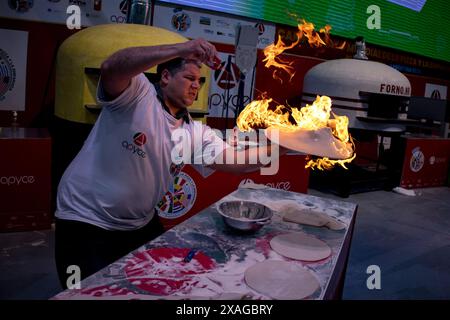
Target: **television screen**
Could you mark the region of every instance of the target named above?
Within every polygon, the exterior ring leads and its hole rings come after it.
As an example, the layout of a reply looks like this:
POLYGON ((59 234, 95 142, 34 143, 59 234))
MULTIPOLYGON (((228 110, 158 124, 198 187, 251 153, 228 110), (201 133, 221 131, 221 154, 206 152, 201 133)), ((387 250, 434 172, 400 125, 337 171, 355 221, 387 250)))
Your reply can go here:
POLYGON ((210 0, 206 1, 190 0, 163 0, 162 2, 172 3, 221 12, 273 22, 288 25, 296 26, 298 20, 290 14, 315 24, 317 29, 328 24, 332 26, 331 34, 353 39, 359 36, 363 36, 366 42, 414 53, 432 58, 450 62, 450 21, 449 17, 450 7, 450 2, 446 0, 324 0, 210 0))

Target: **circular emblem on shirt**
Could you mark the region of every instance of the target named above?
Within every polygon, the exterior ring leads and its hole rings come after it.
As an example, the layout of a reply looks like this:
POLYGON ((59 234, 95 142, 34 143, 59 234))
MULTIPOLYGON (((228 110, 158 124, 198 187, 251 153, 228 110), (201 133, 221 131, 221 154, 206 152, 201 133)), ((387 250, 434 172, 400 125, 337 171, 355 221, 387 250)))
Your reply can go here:
POLYGON ((145 144, 147 140, 147 138, 145 134, 141 132, 138 132, 133 136, 133 140, 136 145, 141 146, 145 144))
POLYGON ((187 174, 183 172, 180 172, 179 175, 174 178, 173 184, 160 202, 157 204, 156 209, 160 217, 168 219, 175 219, 182 216, 188 212, 192 207, 195 202, 197 193, 195 181, 187 174))
POLYGON ((412 155, 410 161, 410 167, 411 171, 416 172, 420 171, 422 168, 424 164, 425 158, 424 154, 421 152, 419 148, 417 148, 412 151, 412 155))
POLYGON ((0 101, 5 99, 6 92, 13 90, 16 78, 16 71, 13 63, 8 54, 4 50, 0 49, 0 101))

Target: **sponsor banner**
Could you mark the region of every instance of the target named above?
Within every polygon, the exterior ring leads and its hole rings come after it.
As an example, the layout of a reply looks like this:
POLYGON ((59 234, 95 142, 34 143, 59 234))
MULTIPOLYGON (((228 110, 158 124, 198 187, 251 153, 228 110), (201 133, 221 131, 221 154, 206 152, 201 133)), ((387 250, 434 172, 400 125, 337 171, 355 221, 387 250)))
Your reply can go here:
POLYGON ((47 130, 39 130, 39 132, 25 127, 24 132, 4 131, 0 140, 0 196, 1 200, 0 209, 0 232, 7 231, 22 231, 44 229, 49 229, 52 221, 51 182, 51 152, 52 140, 47 130))
POLYGON ((450 156, 450 139, 418 138, 406 138, 406 142, 405 155, 400 186, 409 189, 414 188, 437 187, 445 185, 447 179, 450 156))
POLYGON ((250 25, 255 26, 260 30, 258 43, 257 47, 262 49, 274 42, 275 30, 275 24, 263 23, 248 19, 239 19, 212 13, 206 12, 199 10, 190 10, 179 7, 164 5, 155 5, 153 25, 159 27, 174 31, 188 38, 197 38, 201 37, 212 42, 235 45, 235 32, 237 24, 244 25, 250 25))
MULTIPOLYGON (((240 75, 239 69, 235 63, 235 58, 234 54, 219 52, 219 56, 222 61, 222 68, 211 71, 210 88, 208 103, 209 115, 211 117, 234 118, 237 105, 238 105, 238 91, 240 75)), ((244 106, 251 102, 253 97, 253 92, 252 87, 254 74, 252 72, 247 74, 244 83, 244 106)))
POLYGON ((81 26, 89 26, 108 23, 125 23, 127 12, 126 0, 46 0, 32 1, 29 0, 25 1, 19 1, 22 5, 16 5, 16 1, 0 1, 0 17, 54 23, 61 24, 65 24, 68 17, 67 8, 71 5, 75 5, 79 6, 81 15, 80 18, 81 22, 81 26))
MULTIPOLYGON (((422 56, 385 47, 378 46, 372 43, 366 43, 366 54, 370 60, 380 62, 388 65, 396 69, 400 72, 428 76, 436 78, 448 79, 448 74, 450 71, 450 64, 444 61, 436 60, 422 56)), ((285 51, 285 53, 293 54, 303 56, 315 57, 328 60, 330 59, 353 58, 356 51, 356 46, 353 40, 349 40, 336 35, 333 29, 330 30, 330 38, 337 47, 345 42, 343 49, 339 49, 335 47, 326 46, 318 48, 311 48, 308 44, 304 43, 293 48, 285 51)), ((288 45, 297 40, 298 27, 278 24, 276 28, 275 40, 279 38, 288 45)))
POLYGON ((0 29, 0 110, 8 110, 25 111, 25 106, 26 71, 27 63, 28 32, 5 29, 0 29))

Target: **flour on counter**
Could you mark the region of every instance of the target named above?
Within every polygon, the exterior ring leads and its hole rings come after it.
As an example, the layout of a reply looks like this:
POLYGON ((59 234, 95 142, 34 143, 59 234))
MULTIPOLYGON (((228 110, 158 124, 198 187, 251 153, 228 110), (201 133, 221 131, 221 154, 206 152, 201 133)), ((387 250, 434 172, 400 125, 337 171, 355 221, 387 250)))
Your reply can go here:
MULTIPOLYGON (((244 258, 243 259, 234 254, 231 255, 229 261, 222 266, 221 266, 220 270, 213 270, 211 273, 195 275, 195 280, 198 281, 189 293, 189 295, 198 296, 213 296, 222 295, 228 293, 240 294, 244 297, 250 295, 254 298, 269 299, 269 297, 260 294, 248 287, 244 279, 245 271, 252 266, 267 259, 262 253, 257 252, 254 250, 247 250, 244 258)), ((273 259, 282 260, 281 255, 275 254, 278 256, 273 259)))

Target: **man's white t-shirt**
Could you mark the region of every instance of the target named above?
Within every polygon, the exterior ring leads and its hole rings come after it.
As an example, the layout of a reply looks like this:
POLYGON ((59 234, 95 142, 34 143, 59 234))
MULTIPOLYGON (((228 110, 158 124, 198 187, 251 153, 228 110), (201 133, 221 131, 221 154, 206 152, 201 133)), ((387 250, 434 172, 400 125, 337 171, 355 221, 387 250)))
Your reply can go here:
MULTIPOLYGON (((201 146, 202 150, 213 150, 212 155, 217 155, 229 146, 207 126, 192 120, 187 123, 182 119, 177 119, 164 110, 157 96, 155 88, 147 79, 143 73, 132 79, 128 88, 118 97, 111 101, 105 101, 101 85, 97 91, 97 99, 102 106, 102 111, 82 148, 63 175, 58 188, 56 218, 74 220, 89 223, 110 230, 131 230, 141 228, 152 219, 155 207, 173 182, 175 165, 172 160, 172 153, 179 154, 180 141, 172 141, 172 133, 178 129, 184 129, 195 143, 191 146, 201 146)), ((192 159, 200 157, 197 147, 193 153, 192 159)))

